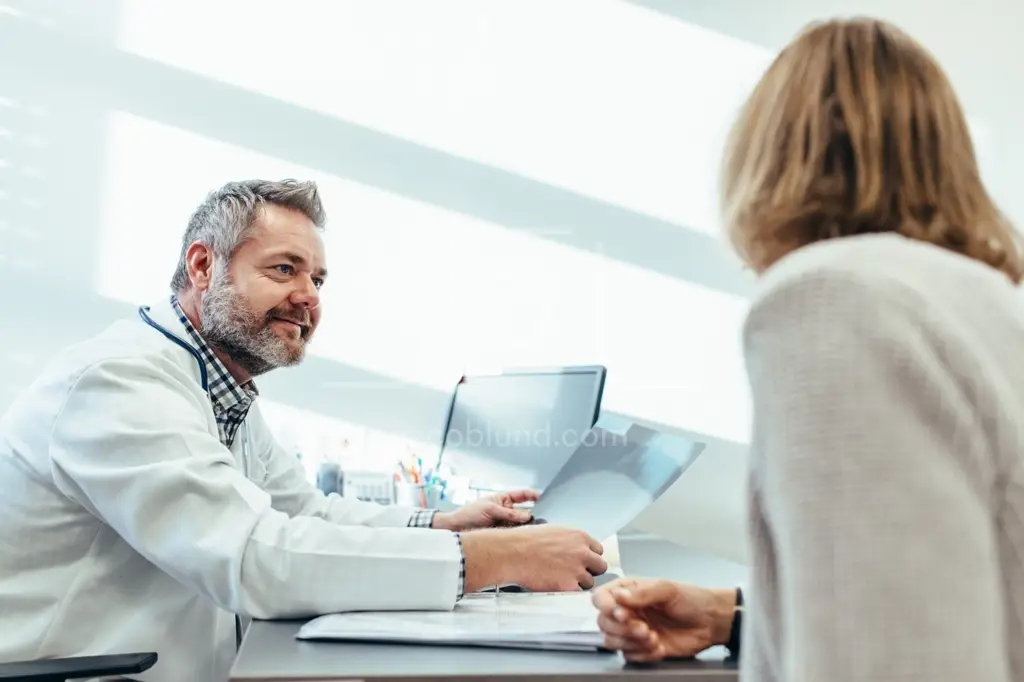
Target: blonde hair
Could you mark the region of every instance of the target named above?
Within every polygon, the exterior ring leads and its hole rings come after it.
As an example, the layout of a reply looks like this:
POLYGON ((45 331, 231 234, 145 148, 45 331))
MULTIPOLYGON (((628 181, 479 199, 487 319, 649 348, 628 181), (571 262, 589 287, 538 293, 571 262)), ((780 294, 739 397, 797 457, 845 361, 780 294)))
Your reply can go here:
POLYGON ((816 23, 800 34, 779 54, 748 98, 731 132, 723 160, 721 208, 729 240, 742 259, 759 273, 793 250, 821 240, 867 233, 896 233, 954 251, 992 266, 1019 283, 1023 272, 1017 234, 992 201, 982 183, 965 116, 948 79, 932 56, 900 29, 870 18, 816 23))

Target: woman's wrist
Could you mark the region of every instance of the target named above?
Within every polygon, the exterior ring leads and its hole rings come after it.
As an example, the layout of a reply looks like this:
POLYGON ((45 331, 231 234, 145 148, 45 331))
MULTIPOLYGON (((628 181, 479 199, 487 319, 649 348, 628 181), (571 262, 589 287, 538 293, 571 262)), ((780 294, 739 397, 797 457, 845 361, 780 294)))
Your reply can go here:
POLYGON ((730 652, 731 657, 738 658, 740 654, 741 645, 742 623, 744 612, 744 602, 742 590, 738 586, 735 590, 735 603, 732 623, 728 640, 725 645, 730 652))
POLYGON ((712 619, 712 644, 719 645, 725 645, 729 643, 738 606, 737 602, 738 590, 734 588, 712 589, 713 596, 712 619))

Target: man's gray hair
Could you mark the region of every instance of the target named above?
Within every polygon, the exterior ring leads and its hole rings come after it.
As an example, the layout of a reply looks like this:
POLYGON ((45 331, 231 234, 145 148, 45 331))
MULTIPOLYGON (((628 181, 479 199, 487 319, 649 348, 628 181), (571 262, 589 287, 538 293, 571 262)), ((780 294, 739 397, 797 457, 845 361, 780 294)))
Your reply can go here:
POLYGON ((299 211, 308 217, 318 229, 323 229, 327 220, 316 182, 287 179, 282 181, 249 180, 229 183, 210 193, 192 215, 184 234, 178 263, 171 281, 171 290, 176 293, 181 292, 189 283, 186 261, 186 252, 192 243, 199 242, 213 249, 215 255, 227 261, 243 243, 266 204, 273 204, 299 211))

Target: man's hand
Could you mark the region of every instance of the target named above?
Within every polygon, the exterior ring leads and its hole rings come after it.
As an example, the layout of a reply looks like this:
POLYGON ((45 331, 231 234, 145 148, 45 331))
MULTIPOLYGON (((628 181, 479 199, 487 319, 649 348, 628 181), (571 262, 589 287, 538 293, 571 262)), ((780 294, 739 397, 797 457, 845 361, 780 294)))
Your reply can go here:
POLYGON ((601 544, 582 531, 551 525, 537 525, 517 528, 474 531, 462 534, 462 543, 466 561, 465 589, 467 593, 495 585, 516 584, 534 592, 557 592, 578 590, 593 587, 594 577, 607 571, 607 562, 602 558, 603 548, 601 544))
POLYGON ((516 504, 536 501, 540 495, 534 490, 517 490, 485 497, 464 506, 452 512, 439 512, 434 516, 433 527, 446 530, 461 531, 509 525, 521 525, 527 523, 533 518, 529 510, 513 508, 516 504))
POLYGON ((658 661, 662 659, 692 657, 711 646, 727 643, 734 613, 736 591, 732 589, 711 589, 664 580, 623 578, 603 586, 594 593, 593 602, 599 611, 598 624, 605 636, 605 647, 623 652, 626 660, 640 662, 658 661))

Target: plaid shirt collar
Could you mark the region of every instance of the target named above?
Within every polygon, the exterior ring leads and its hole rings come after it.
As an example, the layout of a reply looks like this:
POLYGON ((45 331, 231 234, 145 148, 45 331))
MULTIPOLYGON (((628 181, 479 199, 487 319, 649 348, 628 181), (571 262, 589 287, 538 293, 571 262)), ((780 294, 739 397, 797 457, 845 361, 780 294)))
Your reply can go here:
POLYGON ((192 343, 204 361, 208 377, 208 394, 218 426, 221 442, 230 449, 239 426, 244 420, 253 402, 258 395, 258 391, 252 380, 241 384, 232 376, 185 314, 176 297, 172 295, 171 302, 174 311, 192 343))

